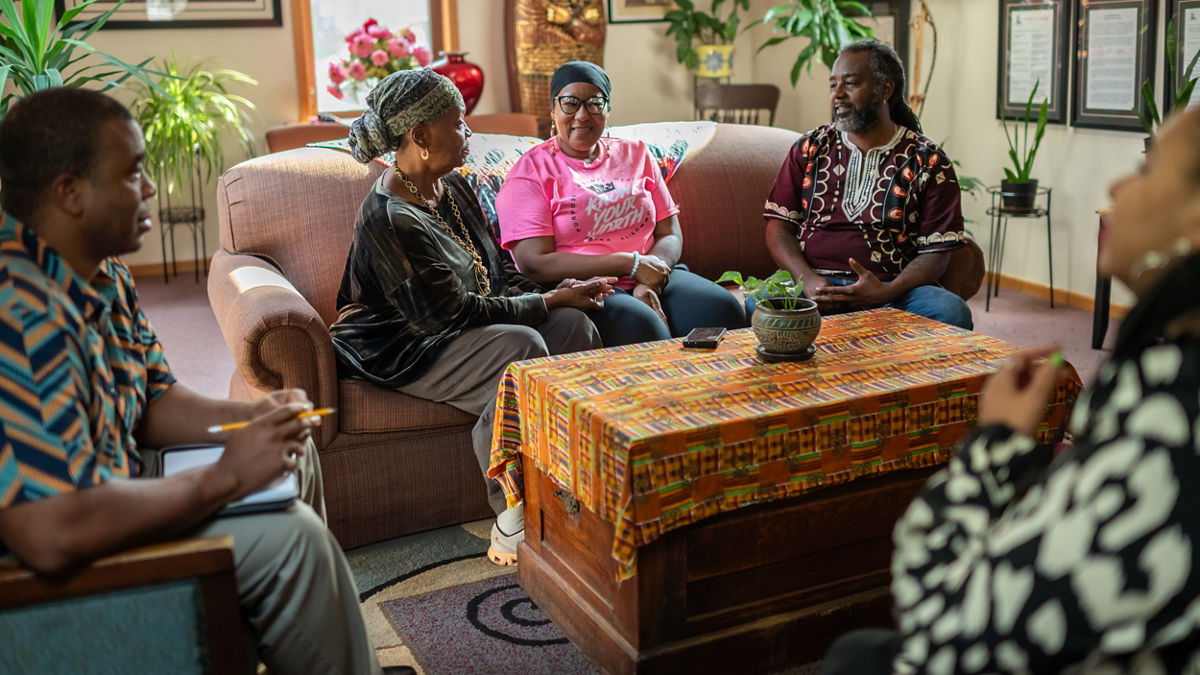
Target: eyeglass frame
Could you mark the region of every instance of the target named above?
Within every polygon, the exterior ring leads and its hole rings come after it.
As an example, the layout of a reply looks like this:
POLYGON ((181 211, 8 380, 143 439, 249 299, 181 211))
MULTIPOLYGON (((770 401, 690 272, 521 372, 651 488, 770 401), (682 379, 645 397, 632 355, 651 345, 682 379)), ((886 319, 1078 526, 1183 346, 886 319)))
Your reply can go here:
POLYGON ((598 94, 585 99, 571 95, 560 95, 552 98, 557 104, 560 111, 566 115, 573 115, 577 114, 580 108, 585 108, 590 115, 600 115, 606 113, 610 102, 605 96, 598 94), (579 102, 574 111, 568 111, 564 106, 563 99, 573 99, 579 102), (593 110, 591 107, 592 102, 597 100, 601 101, 599 110, 593 110))

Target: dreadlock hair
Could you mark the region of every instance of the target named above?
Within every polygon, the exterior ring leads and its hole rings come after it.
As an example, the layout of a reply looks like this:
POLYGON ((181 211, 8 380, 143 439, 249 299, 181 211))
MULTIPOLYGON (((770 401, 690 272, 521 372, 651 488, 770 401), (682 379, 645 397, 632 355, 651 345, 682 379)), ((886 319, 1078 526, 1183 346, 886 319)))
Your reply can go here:
POLYGON ((903 65, 897 53, 889 46, 875 39, 865 39, 846 44, 838 54, 869 52, 869 65, 878 88, 889 82, 893 84, 893 91, 887 102, 890 117, 894 122, 910 129, 919 134, 924 134, 918 118, 906 102, 905 91, 905 75, 903 65))
POLYGON ((105 94, 92 90, 70 87, 59 87, 34 92, 17 101, 0 123, 0 207, 20 220, 27 220, 40 205, 55 178, 64 173, 84 177, 88 175, 98 155, 101 140, 100 125, 109 120, 133 120, 132 115, 125 106, 105 94))

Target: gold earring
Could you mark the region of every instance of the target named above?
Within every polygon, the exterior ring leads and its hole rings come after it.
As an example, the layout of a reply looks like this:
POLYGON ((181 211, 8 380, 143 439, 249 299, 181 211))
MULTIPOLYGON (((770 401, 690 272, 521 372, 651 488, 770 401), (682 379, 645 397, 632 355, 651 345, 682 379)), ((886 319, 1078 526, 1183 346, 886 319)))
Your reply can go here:
POLYGON ((425 161, 429 159, 430 154, 427 148, 422 148, 421 151, 421 159, 425 161))

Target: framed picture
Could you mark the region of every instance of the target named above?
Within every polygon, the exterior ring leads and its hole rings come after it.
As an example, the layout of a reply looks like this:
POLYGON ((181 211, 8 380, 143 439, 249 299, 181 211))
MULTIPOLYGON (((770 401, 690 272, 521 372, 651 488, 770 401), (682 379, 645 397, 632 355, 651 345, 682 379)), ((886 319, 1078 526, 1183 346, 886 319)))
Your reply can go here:
MULTIPOLYGON (((1200 49, 1200 0, 1167 0, 1167 25, 1173 32, 1167 39, 1173 38, 1175 50, 1174 76, 1175 80, 1170 87, 1164 87, 1162 111, 1164 118, 1170 111, 1173 104, 1173 93, 1183 84, 1185 71, 1192 59, 1200 49)), ((1200 84, 1192 92, 1188 105, 1195 105, 1200 102, 1200 84)), ((1192 77, 1200 76, 1200 61, 1193 70, 1192 77)))
POLYGON ((871 0, 863 3, 871 10, 872 16, 868 18, 856 18, 855 20, 873 29, 876 39, 892 47, 900 57, 905 68, 908 81, 912 81, 913 75, 909 72, 909 36, 910 30, 909 21, 911 0, 871 0))
POLYGON ((1075 44, 1075 85, 1073 89, 1072 122, 1074 126, 1136 131, 1141 130, 1137 112, 1144 109, 1140 91, 1144 81, 1153 84, 1155 63, 1156 0, 1074 0, 1077 14, 1075 44))
POLYGON ((1033 104, 1036 108, 1043 99, 1048 99, 1048 121, 1064 123, 1067 117, 1067 86, 1069 55, 1070 0, 1001 0, 999 6, 999 51, 997 81, 997 118, 1023 119, 1026 105, 1036 85, 1033 104))
POLYGON ((634 23, 663 21, 666 13, 675 6, 673 0, 608 0, 608 23, 634 23))
MULTIPOLYGON (((153 0, 128 0, 116 11, 102 29, 138 29, 282 26, 281 0, 153 0)), ((118 4, 118 0, 99 0, 79 15, 78 19, 86 19, 104 13, 118 4)), ((85 0, 55 0, 56 11, 59 16, 65 11, 82 4, 85 0)))

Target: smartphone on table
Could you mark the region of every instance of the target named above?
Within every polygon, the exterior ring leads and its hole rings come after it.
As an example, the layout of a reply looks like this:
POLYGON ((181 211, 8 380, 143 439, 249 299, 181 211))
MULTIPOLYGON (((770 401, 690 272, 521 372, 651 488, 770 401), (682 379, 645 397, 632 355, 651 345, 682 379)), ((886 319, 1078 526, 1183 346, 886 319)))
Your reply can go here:
POLYGON ((683 340, 683 347, 687 348, 710 349, 715 349, 728 330, 722 327, 699 327, 693 329, 689 333, 683 340))

